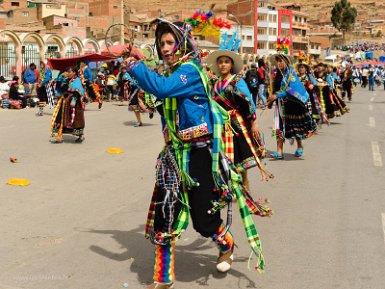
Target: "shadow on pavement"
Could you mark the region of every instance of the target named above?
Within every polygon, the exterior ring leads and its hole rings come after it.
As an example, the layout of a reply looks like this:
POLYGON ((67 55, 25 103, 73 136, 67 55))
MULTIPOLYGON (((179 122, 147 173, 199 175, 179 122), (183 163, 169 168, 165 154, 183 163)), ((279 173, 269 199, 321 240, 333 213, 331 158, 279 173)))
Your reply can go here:
MULTIPOLYGON (((183 245, 181 240, 176 243, 176 260, 175 271, 177 282, 194 282, 202 286, 209 286, 208 282, 211 278, 218 279, 222 279, 229 275, 234 277, 238 280, 245 280, 247 284, 246 288, 258 288, 254 282, 244 274, 238 271, 233 269, 227 274, 222 274, 216 271, 215 266, 217 256, 206 254, 199 251, 213 247, 208 243, 212 240, 200 238, 187 245, 183 245)), ((131 271, 137 274, 138 281, 142 284, 151 284, 152 282, 154 255, 154 247, 149 240, 144 239, 144 232, 145 228, 144 225, 130 231, 108 230, 95 230, 91 229, 83 232, 112 235, 110 236, 126 251, 122 253, 116 253, 95 245, 90 246, 90 250, 107 258, 121 262, 124 261, 134 260, 131 264, 131 271)), ((247 257, 236 257, 234 262, 240 262, 244 263, 245 270, 248 259, 247 257)))
MULTIPOLYGON (((122 123, 126 126, 134 126, 136 122, 137 121, 126 121, 122 123)), ((145 126, 153 126, 158 124, 150 123, 143 122, 143 121, 142 119, 142 127, 145 126)))

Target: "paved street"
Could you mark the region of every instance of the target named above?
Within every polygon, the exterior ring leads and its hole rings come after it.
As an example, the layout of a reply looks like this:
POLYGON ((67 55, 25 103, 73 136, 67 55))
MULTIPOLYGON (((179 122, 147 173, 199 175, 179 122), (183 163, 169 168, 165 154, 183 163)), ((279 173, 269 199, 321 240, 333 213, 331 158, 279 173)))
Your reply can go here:
MULTIPOLYGON (((152 281, 153 247, 143 236, 148 207, 154 182, 155 160, 162 146, 159 116, 149 121, 147 114, 143 116, 144 127, 134 128, 134 113, 127 113, 127 106, 120 106, 115 103, 106 103, 100 112, 95 103, 87 107, 85 140, 84 144, 76 144, 71 136, 65 137, 66 143, 52 144, 48 141, 51 111, 46 108, 44 117, 36 117, 37 109, 15 110, 0 110, 0 289, 98 289, 143 288, 152 281), (26 187, 16 187, 5 184, 10 178, 26 178, 32 183, 26 187), (122 148, 124 154, 112 155, 104 151, 110 147, 122 148), (8 162, 10 156, 17 157, 18 163, 8 162)), ((267 196, 275 213, 270 219, 254 218, 262 240, 267 266, 265 274, 247 269, 247 262, 250 252, 238 212, 234 210, 235 219, 232 229, 238 246, 233 269, 226 276, 215 272, 217 250, 211 242, 200 237, 190 228, 176 245, 176 289, 223 288, 296 289, 385 289, 385 136, 385 91, 377 87, 374 92, 357 88, 350 107, 352 113, 331 120, 330 127, 324 126, 318 134, 305 142, 304 156, 300 159, 294 157, 295 146, 285 143, 285 160, 264 159, 267 167, 276 177, 273 182, 261 183, 256 168, 249 173, 254 196, 267 196)), ((271 137, 272 111, 265 111, 259 118, 268 148, 272 151, 276 148, 271 137)))

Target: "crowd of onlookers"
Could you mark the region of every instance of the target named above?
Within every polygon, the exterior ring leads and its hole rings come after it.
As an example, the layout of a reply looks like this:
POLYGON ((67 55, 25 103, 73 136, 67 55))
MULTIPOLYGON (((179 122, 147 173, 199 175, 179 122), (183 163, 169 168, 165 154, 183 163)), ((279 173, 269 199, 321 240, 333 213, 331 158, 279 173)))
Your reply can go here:
MULTIPOLYGON (((22 72, 21 76, 15 76, 10 80, 6 80, 4 76, 0 76, 0 107, 7 109, 7 108, 18 109, 33 107, 39 102, 39 96, 45 93, 44 85, 48 82, 52 83, 55 92, 55 80, 52 76, 51 70, 46 66, 44 62, 40 62, 40 66, 39 70, 34 63, 31 63, 29 67, 22 72), (47 78, 47 69, 49 73, 47 78)), ((107 101, 122 99, 123 94, 122 87, 123 82, 127 81, 127 72, 125 71, 126 67, 121 67, 121 63, 117 61, 103 63, 100 68, 92 70, 92 74, 86 80, 93 84, 98 91, 103 97, 107 101)))
POLYGON ((335 49, 352 52, 364 51, 362 52, 372 51, 381 50, 385 52, 385 43, 364 42, 356 42, 358 43, 354 43, 347 45, 341 45, 335 46, 335 49))

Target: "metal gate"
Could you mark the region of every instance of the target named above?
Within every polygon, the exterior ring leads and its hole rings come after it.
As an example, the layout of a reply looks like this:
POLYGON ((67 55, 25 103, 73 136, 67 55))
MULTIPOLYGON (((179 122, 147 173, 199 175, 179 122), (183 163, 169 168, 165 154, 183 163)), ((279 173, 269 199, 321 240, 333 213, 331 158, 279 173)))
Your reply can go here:
POLYGON ((29 45, 23 45, 22 48, 22 71, 23 71, 28 68, 29 68, 30 64, 33 63, 36 65, 37 69, 39 69, 40 65, 40 54, 37 47, 31 44, 29 45))
POLYGON ((79 54, 78 50, 76 49, 72 46, 71 46, 69 47, 68 48, 65 54, 66 59, 67 58, 78 56, 79 54))
POLYGON ((46 47, 45 55, 44 56, 46 61, 51 58, 61 58, 60 51, 59 52, 59 47, 57 45, 53 45, 51 44, 46 47))
POLYGON ((7 79, 12 79, 12 77, 16 75, 16 64, 17 58, 16 54, 15 47, 9 47, 7 43, 0 43, 0 75, 5 77, 7 79))

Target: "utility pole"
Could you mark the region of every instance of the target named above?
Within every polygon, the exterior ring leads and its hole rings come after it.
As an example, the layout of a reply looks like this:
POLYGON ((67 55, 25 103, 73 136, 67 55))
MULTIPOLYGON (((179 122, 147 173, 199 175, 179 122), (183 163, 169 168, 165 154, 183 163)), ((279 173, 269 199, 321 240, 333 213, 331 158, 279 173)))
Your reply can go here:
POLYGON ((120 42, 123 46, 124 44, 124 37, 125 39, 124 31, 125 33, 124 24, 125 24, 124 21, 124 0, 121 0, 121 19, 120 23, 124 25, 120 25, 121 29, 121 33, 120 42))

